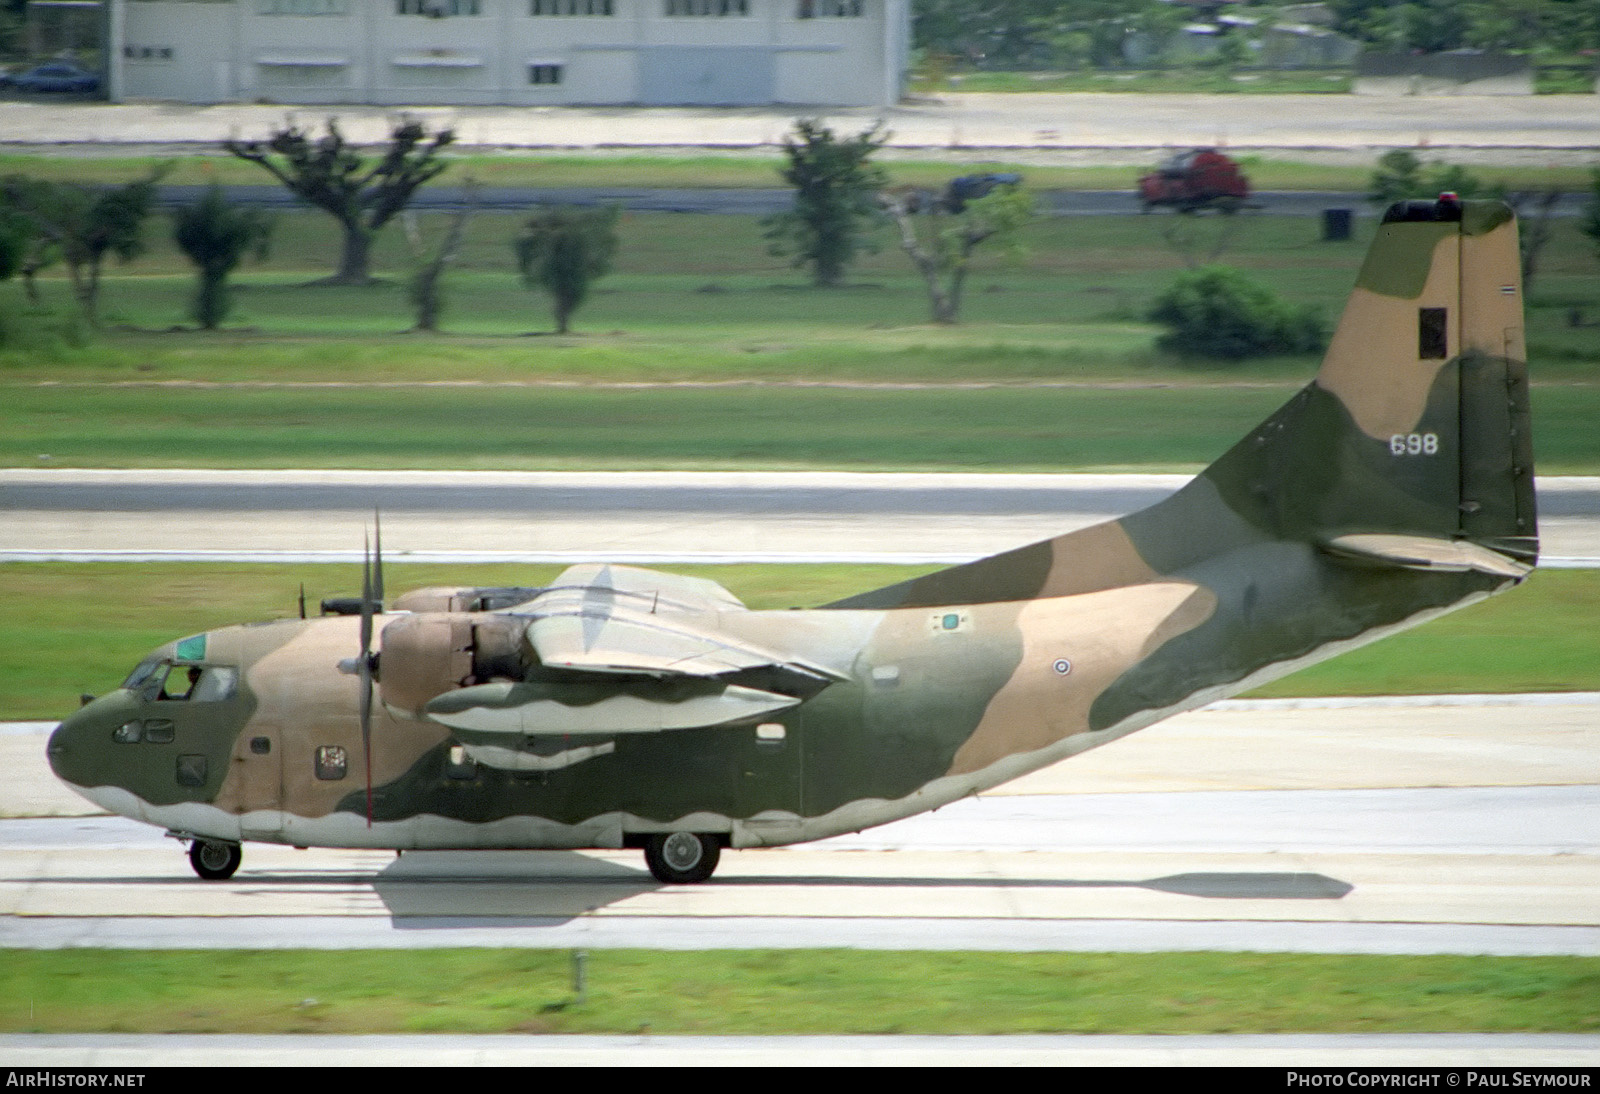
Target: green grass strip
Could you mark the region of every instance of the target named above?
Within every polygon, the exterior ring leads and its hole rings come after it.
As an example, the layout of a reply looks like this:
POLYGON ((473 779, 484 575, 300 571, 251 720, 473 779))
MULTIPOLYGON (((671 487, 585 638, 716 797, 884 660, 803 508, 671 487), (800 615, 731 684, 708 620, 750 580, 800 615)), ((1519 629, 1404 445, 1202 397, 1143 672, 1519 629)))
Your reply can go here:
MULTIPOLYGON (((1151 388, 823 388, 772 386, 623 388, 459 387, 264 388, 42 387, 6 389, 8 428, 0 433, 0 465, 90 467, 549 469, 772 469, 1068 471, 1197 470, 1213 460, 1287 399, 1293 388, 1188 385, 1151 388)), ((1566 386, 1535 392, 1535 445, 1540 473, 1593 473, 1600 469, 1600 387, 1566 386)))
POLYGON ((587 952, 587 997, 575 998, 572 954, 558 950, 460 949, 412 951, 0 951, 0 1028, 8 1032, 472 1033, 885 1034, 1404 1032, 1600 1031, 1600 958, 1158 953, 1154 954, 946 953, 822 950, 668 952, 601 950, 587 952))

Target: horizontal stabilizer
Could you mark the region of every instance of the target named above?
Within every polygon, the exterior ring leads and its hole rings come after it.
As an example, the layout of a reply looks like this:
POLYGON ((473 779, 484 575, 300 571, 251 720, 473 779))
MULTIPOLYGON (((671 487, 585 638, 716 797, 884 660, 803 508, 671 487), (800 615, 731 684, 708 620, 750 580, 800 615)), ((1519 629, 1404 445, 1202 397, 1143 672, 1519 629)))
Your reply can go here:
POLYGON ((1323 549, 1334 555, 1367 563, 1421 571, 1460 572, 1472 571, 1519 580, 1529 573, 1532 567, 1486 547, 1464 540, 1449 540, 1415 535, 1353 534, 1336 537, 1321 544, 1323 549))
POLYGON ((683 696, 680 692, 645 695, 620 691, 591 702, 564 703, 535 686, 500 682, 454 690, 429 701, 424 710, 432 720, 454 729, 475 733, 525 736, 648 733, 714 726, 750 720, 797 705, 800 699, 754 688, 730 685, 683 696))

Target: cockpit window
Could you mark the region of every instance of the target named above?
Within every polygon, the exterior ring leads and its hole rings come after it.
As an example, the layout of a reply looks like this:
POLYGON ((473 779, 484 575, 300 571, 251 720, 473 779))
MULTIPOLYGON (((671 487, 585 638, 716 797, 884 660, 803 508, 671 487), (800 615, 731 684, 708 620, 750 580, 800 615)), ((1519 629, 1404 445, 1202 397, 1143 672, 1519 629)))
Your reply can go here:
POLYGON ((166 674, 163 685, 157 698, 163 700, 186 700, 190 698, 196 687, 202 674, 202 667, 195 665, 188 666, 173 666, 166 674))
POLYGON ((204 702, 218 702, 230 700, 237 694, 238 673, 236 668, 225 666, 210 666, 157 662, 147 670, 142 663, 124 686, 137 689, 144 700, 204 702))
POLYGON ((164 663, 159 657, 150 657, 140 662, 123 683, 122 688, 132 691, 137 690, 153 676, 164 663))
POLYGON ((217 702, 233 699, 237 689, 237 671, 230 667, 210 666, 204 668, 198 681, 190 693, 189 700, 195 702, 217 702))

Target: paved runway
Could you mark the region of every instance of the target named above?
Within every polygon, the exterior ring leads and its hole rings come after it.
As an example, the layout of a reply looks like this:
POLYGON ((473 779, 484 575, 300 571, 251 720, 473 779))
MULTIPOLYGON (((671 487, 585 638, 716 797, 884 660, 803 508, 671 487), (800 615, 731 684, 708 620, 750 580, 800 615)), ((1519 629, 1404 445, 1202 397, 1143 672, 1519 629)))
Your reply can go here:
MULTIPOLYGON (((1012 162, 1140 162, 1166 146, 1224 145, 1237 152, 1262 149, 1368 164, 1386 147, 1427 148, 1456 162, 1588 163, 1600 143, 1592 95, 1512 96, 1182 95, 946 93, 879 109, 838 109, 821 112, 825 125, 850 132, 880 120, 891 133, 887 154, 938 155, 952 160, 1002 158, 1012 162)), ((406 108, 432 125, 454 126, 459 148, 620 150, 677 148, 731 152, 774 151, 799 112, 793 107, 741 108, 428 107, 406 108)), ((199 144, 214 148, 229 136, 263 134, 283 122, 285 107, 271 104, 73 104, 9 102, 0 104, 0 142, 19 149, 82 146, 111 151, 136 147, 191 151, 199 144)), ((336 112, 344 132, 355 141, 378 142, 386 137, 395 108, 349 105, 298 108, 292 113, 313 124, 336 112)))
MULTIPOLYGON (((129 471, 0 469, 0 560, 77 559, 359 560, 362 530, 381 508, 387 556, 418 561, 596 561, 630 562, 803 561, 960 562, 1119 516, 1164 498, 1188 479, 1181 475, 1119 475, 637 472, 633 473, 258 471, 129 471)), ((1539 479, 1543 550, 1547 565, 1573 559, 1600 559, 1600 476, 1539 479)))

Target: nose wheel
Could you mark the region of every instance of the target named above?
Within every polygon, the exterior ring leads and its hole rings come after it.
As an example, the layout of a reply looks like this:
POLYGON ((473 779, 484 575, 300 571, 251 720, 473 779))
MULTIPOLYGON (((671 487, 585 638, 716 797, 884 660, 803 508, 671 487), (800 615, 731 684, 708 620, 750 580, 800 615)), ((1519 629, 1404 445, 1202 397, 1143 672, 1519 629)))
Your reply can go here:
POLYGON ((705 881, 713 874, 720 857, 720 845, 714 836, 685 832, 673 832, 649 836, 644 848, 646 863, 653 876, 666 884, 691 884, 705 881))
POLYGON ((240 844, 196 839, 191 843, 188 855, 193 869, 200 878, 207 880, 226 880, 236 872, 242 860, 242 850, 240 844))

